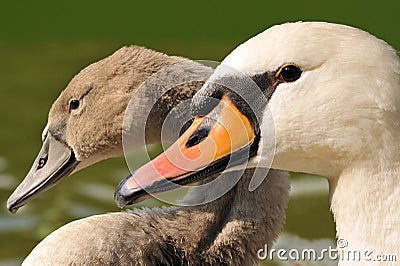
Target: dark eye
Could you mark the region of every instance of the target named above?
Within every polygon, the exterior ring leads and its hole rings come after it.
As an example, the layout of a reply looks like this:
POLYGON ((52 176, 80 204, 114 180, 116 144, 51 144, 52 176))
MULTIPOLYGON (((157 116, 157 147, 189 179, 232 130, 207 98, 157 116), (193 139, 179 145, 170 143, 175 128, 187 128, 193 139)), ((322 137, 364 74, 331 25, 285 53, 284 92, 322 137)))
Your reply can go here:
POLYGON ((70 110, 74 110, 78 108, 79 108, 80 102, 79 100, 74 99, 72 100, 71 100, 69 104, 69 108, 70 110))
POLYGON ((302 72, 300 68, 294 65, 286 65, 282 67, 281 68, 278 72, 278 79, 282 82, 293 82, 300 78, 302 72))

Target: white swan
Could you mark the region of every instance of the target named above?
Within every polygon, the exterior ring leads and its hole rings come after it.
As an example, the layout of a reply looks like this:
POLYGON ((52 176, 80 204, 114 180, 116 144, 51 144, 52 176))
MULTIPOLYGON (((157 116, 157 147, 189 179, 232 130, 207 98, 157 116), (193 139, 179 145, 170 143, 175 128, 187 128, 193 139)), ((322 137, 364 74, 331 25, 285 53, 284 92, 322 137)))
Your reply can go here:
MULTIPOLYGON (((346 250, 363 252, 372 251, 372 255, 393 254, 400 260, 400 179, 400 60, 395 50, 385 42, 361 30, 346 26, 319 22, 298 22, 275 26, 243 43, 224 59, 222 64, 239 71, 236 73, 216 70, 214 77, 196 95, 192 103, 194 112, 199 116, 194 123, 165 154, 175 155, 180 147, 185 156, 197 149, 202 151, 197 161, 191 164, 192 172, 179 170, 171 164, 164 172, 169 179, 178 182, 187 178, 198 179, 219 168, 230 152, 240 159, 240 148, 250 147, 251 163, 268 160, 266 156, 273 147, 271 129, 275 129, 276 147, 272 168, 321 175, 326 177, 330 183, 331 207, 336 222, 337 236, 347 242, 346 250), (253 80, 260 88, 254 88, 243 83, 244 77, 238 73, 242 73, 253 80), (208 112, 208 116, 218 119, 219 123, 210 123, 203 115, 208 112), (204 96, 213 96, 222 100, 218 103, 212 103, 204 96), (233 85, 234 91, 225 88, 221 83, 233 85), (203 168, 210 160, 219 162, 203 168), (225 122, 226 130, 219 125, 225 122), (225 138, 229 135, 233 136, 230 141, 225 138), (260 99, 260 91, 265 97, 260 99)), ((145 169, 148 177, 152 167, 158 168, 166 159, 162 155, 136 172, 136 182, 126 182, 118 192, 118 197, 127 199, 141 189, 136 184, 146 184, 145 169)), ((343 259, 340 265, 364 265, 368 263, 362 256, 361 262, 343 259)), ((382 265, 390 265, 389 261, 382 265)))

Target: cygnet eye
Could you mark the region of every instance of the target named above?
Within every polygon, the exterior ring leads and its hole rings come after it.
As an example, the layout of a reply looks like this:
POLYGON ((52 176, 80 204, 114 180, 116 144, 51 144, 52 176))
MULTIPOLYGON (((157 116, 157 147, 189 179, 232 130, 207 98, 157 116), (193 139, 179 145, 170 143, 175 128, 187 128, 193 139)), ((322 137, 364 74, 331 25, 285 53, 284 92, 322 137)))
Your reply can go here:
POLYGON ((78 109, 80 105, 80 101, 76 99, 72 99, 69 103, 69 109, 72 110, 78 109))

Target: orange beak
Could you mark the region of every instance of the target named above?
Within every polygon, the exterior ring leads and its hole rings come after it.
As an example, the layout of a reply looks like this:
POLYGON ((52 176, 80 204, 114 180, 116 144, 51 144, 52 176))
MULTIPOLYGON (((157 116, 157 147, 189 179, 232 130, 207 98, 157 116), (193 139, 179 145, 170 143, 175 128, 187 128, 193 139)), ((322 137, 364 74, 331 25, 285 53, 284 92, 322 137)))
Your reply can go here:
POLYGON ((248 118, 240 112, 236 106, 224 95, 217 106, 206 116, 196 116, 192 124, 173 145, 160 155, 140 168, 132 175, 124 179, 116 189, 116 202, 121 207, 135 202, 151 193, 166 191, 178 186, 198 181, 201 177, 208 176, 212 174, 223 170, 229 161, 230 155, 243 149, 252 144, 255 138, 254 129, 248 118), (200 175, 203 172, 207 174, 200 175))

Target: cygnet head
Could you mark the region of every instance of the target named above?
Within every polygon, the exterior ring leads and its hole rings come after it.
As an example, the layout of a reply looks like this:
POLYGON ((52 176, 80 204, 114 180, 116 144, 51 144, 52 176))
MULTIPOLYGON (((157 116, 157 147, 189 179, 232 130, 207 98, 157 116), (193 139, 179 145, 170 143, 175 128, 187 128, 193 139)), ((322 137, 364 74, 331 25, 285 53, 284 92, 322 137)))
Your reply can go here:
POLYGON ((48 122, 42 134, 43 145, 27 176, 10 197, 7 203, 8 210, 15 213, 20 207, 43 191, 58 183, 61 179, 81 169, 104 159, 122 155, 122 133, 124 114, 128 104, 137 88, 150 76, 166 66, 181 62, 186 59, 166 55, 140 47, 134 46, 130 47, 123 47, 110 56, 87 67, 73 78, 51 107, 48 118, 48 122))

